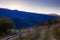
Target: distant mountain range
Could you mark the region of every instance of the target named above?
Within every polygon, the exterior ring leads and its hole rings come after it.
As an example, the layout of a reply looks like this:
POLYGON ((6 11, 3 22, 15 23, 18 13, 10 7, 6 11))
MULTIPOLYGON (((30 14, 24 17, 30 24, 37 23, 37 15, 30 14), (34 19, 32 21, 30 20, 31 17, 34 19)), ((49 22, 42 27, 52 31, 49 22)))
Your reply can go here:
POLYGON ((37 24, 37 22, 41 21, 45 21, 44 22, 48 20, 49 18, 52 19, 52 18, 56 18, 58 16, 48 15, 44 14, 40 13, 41 14, 27 12, 15 10, 6 9, 2 8, 0 8, 0 17, 2 17, 6 16, 10 18, 14 21, 15 24, 17 29, 21 29, 23 27, 31 27, 37 24))

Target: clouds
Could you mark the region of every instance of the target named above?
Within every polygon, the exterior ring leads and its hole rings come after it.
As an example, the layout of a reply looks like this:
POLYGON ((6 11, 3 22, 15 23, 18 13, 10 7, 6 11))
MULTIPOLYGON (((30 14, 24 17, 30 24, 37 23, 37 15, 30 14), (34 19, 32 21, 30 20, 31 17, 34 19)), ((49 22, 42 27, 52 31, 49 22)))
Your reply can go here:
POLYGON ((0 0, 0 8, 6 8, 14 10, 15 9, 25 11, 31 12, 42 13, 47 13, 45 14, 52 13, 58 13, 59 15, 60 11, 60 1, 58 0, 0 0))

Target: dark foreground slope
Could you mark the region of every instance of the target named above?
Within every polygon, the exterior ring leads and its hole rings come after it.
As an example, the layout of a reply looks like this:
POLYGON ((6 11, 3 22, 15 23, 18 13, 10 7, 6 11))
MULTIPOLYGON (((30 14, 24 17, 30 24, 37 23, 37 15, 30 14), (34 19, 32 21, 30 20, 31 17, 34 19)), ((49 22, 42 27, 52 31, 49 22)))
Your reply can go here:
POLYGON ((10 18, 12 18, 12 20, 13 20, 15 24, 17 29, 19 29, 23 27, 30 27, 36 25, 37 23, 38 22, 42 20, 43 21, 47 21, 50 17, 50 19, 58 17, 56 16, 46 15, 41 13, 41 14, 32 13, 28 12, 19 11, 15 10, 11 10, 2 8, 0 8, 0 17, 5 17, 6 16, 10 18))

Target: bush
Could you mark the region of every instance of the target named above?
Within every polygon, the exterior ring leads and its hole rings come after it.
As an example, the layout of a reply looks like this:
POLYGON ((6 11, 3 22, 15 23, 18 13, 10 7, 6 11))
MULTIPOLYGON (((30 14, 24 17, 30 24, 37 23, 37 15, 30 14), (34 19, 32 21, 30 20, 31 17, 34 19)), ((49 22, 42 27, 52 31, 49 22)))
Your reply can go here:
POLYGON ((3 34, 8 35, 13 27, 14 29, 15 27, 15 26, 13 22, 10 18, 6 17, 2 17, 4 18, 0 18, 0 36, 3 36, 3 34))

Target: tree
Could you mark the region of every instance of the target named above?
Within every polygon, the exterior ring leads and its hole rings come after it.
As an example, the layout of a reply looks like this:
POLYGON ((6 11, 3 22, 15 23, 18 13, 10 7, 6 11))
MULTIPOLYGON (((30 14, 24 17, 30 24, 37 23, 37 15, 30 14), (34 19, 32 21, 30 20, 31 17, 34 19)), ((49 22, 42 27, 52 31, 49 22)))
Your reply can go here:
POLYGON ((57 17, 56 19, 48 19, 47 22, 48 28, 52 27, 51 26, 51 25, 59 23, 58 22, 57 17))
POLYGON ((7 17, 2 17, 4 18, 0 18, 0 34, 3 34, 1 35, 5 34, 5 35, 9 34, 11 29, 15 28, 14 22, 9 18, 7 17))

